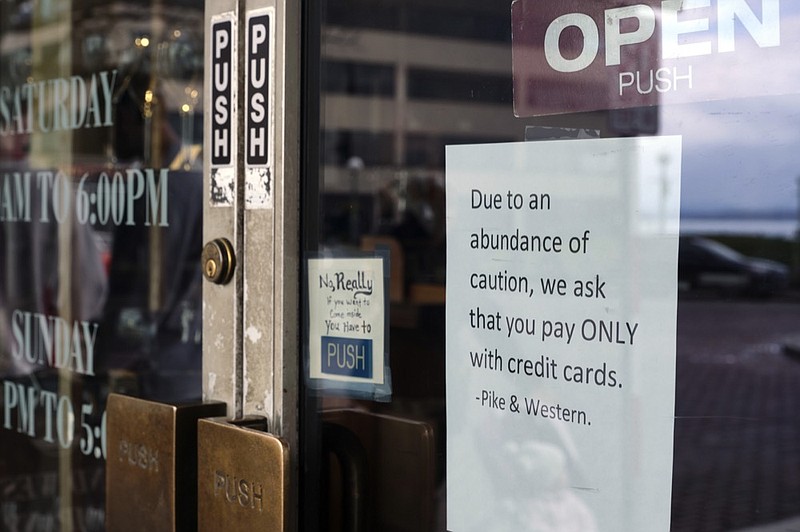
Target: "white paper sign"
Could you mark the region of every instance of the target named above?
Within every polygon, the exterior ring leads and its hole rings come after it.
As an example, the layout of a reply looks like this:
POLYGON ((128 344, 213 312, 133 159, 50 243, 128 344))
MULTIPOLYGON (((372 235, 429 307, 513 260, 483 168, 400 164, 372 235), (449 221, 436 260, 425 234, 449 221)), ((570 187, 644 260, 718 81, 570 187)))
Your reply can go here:
POLYGON ((308 260, 309 284, 309 366, 311 379, 324 379, 342 382, 384 384, 384 338, 385 310, 383 262, 382 258, 323 258, 308 260))
POLYGON ((447 526, 450 531, 662 532, 669 529, 672 474, 681 147, 680 136, 520 143, 447 147, 447 526))

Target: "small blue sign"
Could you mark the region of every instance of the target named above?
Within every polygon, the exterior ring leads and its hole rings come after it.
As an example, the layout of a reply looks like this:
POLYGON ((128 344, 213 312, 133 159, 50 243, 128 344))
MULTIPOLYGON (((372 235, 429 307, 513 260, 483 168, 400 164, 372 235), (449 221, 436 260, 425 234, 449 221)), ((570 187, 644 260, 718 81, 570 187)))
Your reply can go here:
POLYGON ((372 339, 341 338, 337 337, 322 336, 322 359, 321 372, 329 374, 363 378, 369 379, 373 377, 373 364, 372 339))

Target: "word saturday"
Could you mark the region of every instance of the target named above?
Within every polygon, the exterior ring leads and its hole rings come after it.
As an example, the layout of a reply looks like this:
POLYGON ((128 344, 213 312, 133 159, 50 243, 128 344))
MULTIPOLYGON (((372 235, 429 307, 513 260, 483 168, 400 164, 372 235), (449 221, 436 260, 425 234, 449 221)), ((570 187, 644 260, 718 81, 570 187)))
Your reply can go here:
POLYGON ((0 85, 0 136, 90 128, 113 126, 113 100, 112 96, 117 74, 117 70, 97 72, 86 79, 80 76, 42 80, 15 86, 0 85))

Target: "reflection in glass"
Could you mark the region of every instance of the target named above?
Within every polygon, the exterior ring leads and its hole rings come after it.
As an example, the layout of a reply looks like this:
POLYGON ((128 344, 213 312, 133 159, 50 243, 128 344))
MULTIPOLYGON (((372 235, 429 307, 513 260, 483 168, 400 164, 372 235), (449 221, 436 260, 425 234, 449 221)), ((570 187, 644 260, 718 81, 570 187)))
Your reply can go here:
POLYGON ((35 2, 3 1, 0 31, 0 255, 3 265, 0 277, 0 464, 0 530, 104 530, 105 400, 110 390, 168 401, 200 396, 200 274, 198 268, 202 218, 201 144, 202 74, 202 5, 129 2, 104 3, 57 0, 35 2))
MULTIPOLYGON (((774 95, 795 90, 797 62, 786 54, 770 64, 768 75, 754 74, 750 32, 736 30, 737 47, 746 52, 739 59, 714 55, 697 64, 719 102, 678 103, 670 92, 660 95, 657 107, 565 114, 533 119, 513 119, 511 79, 511 24, 508 4, 472 2, 421 4, 412 1, 344 2, 329 0, 323 6, 319 48, 321 54, 319 107, 320 139, 318 169, 311 172, 312 190, 319 189, 320 217, 309 251, 327 247, 346 252, 381 244, 392 250, 391 356, 395 398, 389 405, 354 403, 342 398, 309 396, 306 434, 316 435, 314 412, 342 406, 430 423, 436 444, 436 520, 414 530, 445 530, 444 441, 458 430, 444 427, 444 172, 444 146, 566 137, 578 138, 664 134, 683 136, 677 360, 676 411, 671 530, 740 530, 785 521, 789 527, 800 513, 800 488, 794 475, 800 430, 793 413, 798 405, 798 308, 796 294, 800 268, 797 215, 797 95, 774 95), (740 254, 735 276, 714 270, 713 261, 702 259, 693 274, 687 252, 692 238, 711 239, 740 254), (365 163, 356 175, 348 169, 347 162, 356 157, 365 163), (762 96, 755 87, 763 81, 773 96, 762 96), (725 68, 730 60, 741 60, 748 68, 725 68), (749 82, 733 83, 731 75, 748 75, 749 82)), ((561 470, 571 467, 571 457, 546 446, 503 448, 503 442, 487 442, 485 447, 524 458, 530 466, 496 475, 499 479, 528 474, 558 487, 561 470)), ((392 527, 391 510, 403 512, 375 488, 369 517, 376 529, 392 527)), ((659 195, 668 193, 657 183, 642 190, 653 227, 660 226, 659 195)), ((309 531, 338 526, 335 498, 330 516, 312 512, 303 519, 309 531)), ((794 43, 795 7, 782 6, 781 34, 794 43)), ((714 8, 700 7, 682 17, 710 18, 714 8)), ((311 487, 305 504, 312 509, 323 503, 311 487)), ((716 20, 699 39, 717 42, 716 20)), ((474 442, 489 435, 458 435, 459 441, 474 442)), ((593 88, 598 95, 617 89, 611 83, 593 88)), ((308 443, 307 456, 326 454, 313 443, 308 443)), ((748 28, 760 36, 755 18, 748 28)), ((316 470, 311 478, 326 477, 325 471, 316 470)), ((537 80, 546 92, 548 80, 537 80)))

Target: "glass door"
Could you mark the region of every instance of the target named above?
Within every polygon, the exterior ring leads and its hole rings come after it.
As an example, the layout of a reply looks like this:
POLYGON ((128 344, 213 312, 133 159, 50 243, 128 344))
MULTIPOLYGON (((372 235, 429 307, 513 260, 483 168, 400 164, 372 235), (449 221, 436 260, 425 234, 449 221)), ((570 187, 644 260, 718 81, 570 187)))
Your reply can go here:
POLYGON ((304 314, 301 428, 301 524, 303 530, 765 530, 797 523, 796 416, 797 255, 796 66, 793 7, 784 2, 581 2, 322 1, 307 4, 303 216, 304 314), (382 339, 363 328, 365 302, 381 305, 386 320, 382 339), (361 279, 386 282, 382 297, 354 295, 361 279), (590 243, 585 259, 566 248, 572 234, 590 243), (632 145, 636 154, 609 161, 608 153, 627 153, 632 145), (509 204, 517 192, 524 193, 524 208, 509 204), (563 233, 563 251, 551 245, 563 233), (515 398, 523 410, 510 411, 515 398))
POLYGON ((228 418, 203 429, 269 439, 273 455, 245 450, 221 460, 227 446, 203 436, 217 450, 197 467, 201 527, 237 512, 258 518, 280 514, 278 529, 416 531, 598 530, 761 531, 798 526, 797 478, 798 274, 796 123, 796 8, 778 0, 546 2, 374 0, 153 2, 0 1, 0 381, 0 530, 106 530, 106 466, 112 462, 146 470, 158 462, 145 442, 108 445, 106 400, 111 391, 166 404, 221 400, 228 418), (278 463, 281 477, 276 497, 265 497, 262 467, 278 463))
POLYGON ((106 398, 111 391, 161 401, 197 400, 201 397, 202 279, 198 266, 202 244, 203 5, 196 2, 106 2, 58 0, 39 2, 4 0, 0 5, 0 233, 0 377, 2 381, 0 443, 0 529, 11 531, 105 530, 105 467, 111 452, 107 445, 106 398))

